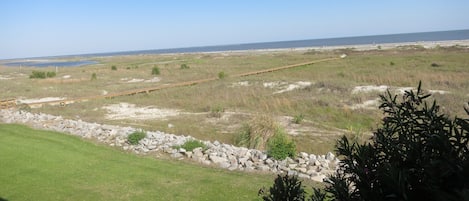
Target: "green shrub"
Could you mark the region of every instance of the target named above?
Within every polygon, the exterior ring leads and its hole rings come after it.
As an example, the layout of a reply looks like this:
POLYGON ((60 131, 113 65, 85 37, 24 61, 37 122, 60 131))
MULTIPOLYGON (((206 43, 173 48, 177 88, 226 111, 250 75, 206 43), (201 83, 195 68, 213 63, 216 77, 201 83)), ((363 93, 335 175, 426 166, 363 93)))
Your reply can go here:
POLYGON ((146 137, 146 132, 142 131, 136 131, 132 133, 133 134, 128 135, 127 139, 129 143, 130 144, 134 145, 138 144, 140 140, 146 137))
POLYGON ((300 124, 304 119, 304 115, 302 114, 298 114, 300 115, 295 115, 293 118, 292 122, 296 124, 300 124))
POLYGON ((180 67, 180 69, 189 69, 190 67, 186 64, 181 64, 180 67))
POLYGON ((258 195, 261 196, 264 201, 303 201, 305 198, 305 192, 302 185, 302 182, 295 176, 283 175, 285 176, 278 175, 274 182, 273 186, 269 188, 269 192, 267 192, 265 188, 260 188, 258 195))
POLYGON ((156 66, 152 68, 152 70, 151 74, 154 75, 159 75, 160 73, 160 69, 156 66))
POLYGON ((117 68, 114 64, 111 68, 111 70, 117 70, 117 68))
POLYGON ((56 76, 56 72, 47 72, 46 74, 47 78, 51 78, 56 76))
MULTIPOLYGON (((439 111, 440 107, 434 100, 430 105, 426 100, 431 94, 423 94, 420 83, 415 94, 413 91, 406 91, 401 100, 388 91, 386 95, 380 95, 382 102, 380 106, 385 115, 382 126, 374 132, 373 142, 359 143, 355 141, 351 141, 345 136, 338 141, 336 150, 338 157, 342 158, 336 175, 329 177, 325 191, 334 198, 330 200, 348 200, 352 201, 359 200, 427 200, 431 201, 446 200, 469 200, 469 141, 469 119, 454 118, 450 119, 439 111)), ((318 194, 325 197, 326 193, 318 194)), ((469 115, 469 109, 465 109, 469 115)))
POLYGON ((225 72, 221 71, 223 72, 219 72, 218 75, 219 80, 220 79, 224 79, 226 76, 225 72))
POLYGON ((91 78, 91 80, 97 80, 97 74, 96 73, 92 73, 91 78))
POLYGON ((205 150, 206 149, 207 149, 206 145, 200 141, 196 140, 188 140, 190 141, 186 141, 183 145, 175 147, 176 148, 182 148, 186 150, 187 151, 192 151, 196 148, 200 147, 205 150))
POLYGON ((391 61, 390 64, 392 66, 396 65, 395 64, 395 63, 391 61))
POLYGON ((41 79, 45 79, 46 77, 46 73, 41 71, 32 71, 32 73, 29 77, 29 78, 34 79, 34 78, 41 79))
POLYGON ((273 158, 278 160, 282 160, 288 157, 292 158, 296 156, 296 146, 294 142, 290 139, 288 137, 286 133, 281 129, 277 129, 275 135, 270 138, 269 139, 267 145, 267 155, 273 158))

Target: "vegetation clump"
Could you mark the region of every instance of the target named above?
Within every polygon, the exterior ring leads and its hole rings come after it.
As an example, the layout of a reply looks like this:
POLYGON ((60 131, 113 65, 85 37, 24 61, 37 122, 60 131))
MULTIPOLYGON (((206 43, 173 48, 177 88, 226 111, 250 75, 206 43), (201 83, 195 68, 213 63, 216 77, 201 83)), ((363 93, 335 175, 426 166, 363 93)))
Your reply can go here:
POLYGON ((222 106, 218 105, 218 106, 211 107, 209 113, 209 117, 220 118, 221 118, 221 117, 225 111, 225 108, 222 106))
POLYGON ((97 74, 96 73, 92 73, 91 78, 92 82, 94 80, 97 80, 97 74))
POLYGON ((223 72, 219 72, 218 74, 218 78, 220 79, 224 79, 227 75, 226 76, 225 72, 221 71, 223 72))
POLYGON ((138 144, 140 140, 141 140, 146 137, 146 132, 142 131, 136 131, 132 133, 133 134, 128 135, 127 139, 129 143, 129 144, 134 145, 138 144))
POLYGON ((197 140, 189 140, 187 141, 183 144, 179 146, 175 147, 176 148, 182 148, 186 150, 187 151, 193 151, 195 149, 200 147, 201 148, 205 150, 206 148, 207 150, 207 146, 202 142, 197 140))
POLYGON ((35 71, 32 71, 31 75, 28 77, 31 79, 40 79, 51 78, 56 76, 56 73, 54 72, 35 71))
POLYGON ((160 74, 160 70, 159 67, 155 66, 152 68, 152 70, 151 74, 154 75, 159 75, 160 74))
POLYGON ((111 70, 115 70, 113 71, 117 70, 117 68, 114 64, 111 68, 111 70))
POLYGON ((295 115, 293 118, 292 122, 296 124, 301 124, 301 123, 304 119, 304 115, 302 114, 297 114, 299 115, 295 115))

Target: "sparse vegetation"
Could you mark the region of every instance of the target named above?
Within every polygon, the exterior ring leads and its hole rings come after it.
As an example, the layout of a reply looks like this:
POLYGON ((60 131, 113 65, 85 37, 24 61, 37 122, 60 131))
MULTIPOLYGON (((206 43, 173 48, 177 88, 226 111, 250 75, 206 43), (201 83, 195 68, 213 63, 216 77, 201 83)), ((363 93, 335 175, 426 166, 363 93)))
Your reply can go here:
POLYGON ((225 112, 225 108, 219 105, 212 107, 210 107, 209 116, 209 117, 220 118, 223 114, 225 112))
POLYGON ((115 70, 113 71, 117 70, 117 68, 114 64, 112 67, 111 65, 111 70, 115 70))
POLYGON ((296 124, 301 124, 301 123, 304 119, 304 115, 302 114, 297 114, 299 115, 295 115, 293 118, 292 122, 296 124))
POLYGON ((128 135, 127 139, 129 143, 129 144, 134 145, 138 144, 140 140, 141 140, 146 137, 146 132, 145 132, 141 130, 142 131, 136 131, 128 135))
POLYGON ((250 148, 254 148, 258 149, 265 150, 268 141, 279 129, 279 127, 274 121, 271 117, 265 116, 258 116, 253 118, 250 122, 244 125, 239 132, 236 140, 236 144, 250 148))

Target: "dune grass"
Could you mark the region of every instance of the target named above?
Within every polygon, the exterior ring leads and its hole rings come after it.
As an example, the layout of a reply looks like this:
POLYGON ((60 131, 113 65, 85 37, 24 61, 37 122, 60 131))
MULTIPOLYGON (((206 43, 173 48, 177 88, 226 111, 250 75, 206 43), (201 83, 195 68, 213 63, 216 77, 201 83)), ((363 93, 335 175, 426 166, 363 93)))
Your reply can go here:
POLYGON ((84 141, 77 137, 54 132, 34 130, 25 126, 0 124, 0 198, 8 200, 148 200, 258 200, 257 191, 263 186, 270 186, 275 175, 233 172, 213 168, 199 166, 180 161, 164 160, 138 156, 108 147, 84 141))

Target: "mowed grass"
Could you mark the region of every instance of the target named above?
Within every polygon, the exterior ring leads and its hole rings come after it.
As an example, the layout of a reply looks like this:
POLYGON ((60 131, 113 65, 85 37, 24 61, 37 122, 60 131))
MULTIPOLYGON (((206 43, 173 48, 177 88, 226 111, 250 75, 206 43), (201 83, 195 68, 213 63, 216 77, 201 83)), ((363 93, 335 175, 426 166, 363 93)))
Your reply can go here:
POLYGON ((0 124, 0 198, 8 200, 148 200, 259 200, 257 193, 262 186, 270 186, 273 181, 274 175, 236 172, 231 172, 214 168, 202 167, 185 162, 159 159, 138 156, 98 144, 85 141, 77 137, 55 132, 34 130, 25 126, 0 124))

